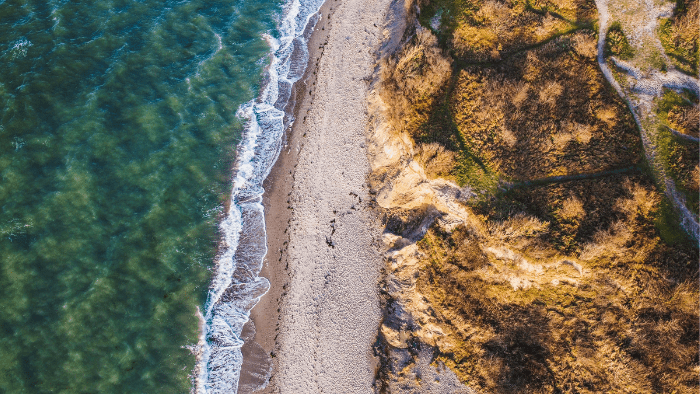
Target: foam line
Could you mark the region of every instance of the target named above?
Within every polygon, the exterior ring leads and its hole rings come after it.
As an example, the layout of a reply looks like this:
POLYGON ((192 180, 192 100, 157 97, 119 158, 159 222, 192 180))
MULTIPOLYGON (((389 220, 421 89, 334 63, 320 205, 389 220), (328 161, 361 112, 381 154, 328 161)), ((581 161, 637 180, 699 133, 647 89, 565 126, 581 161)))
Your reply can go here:
POLYGON ((205 307, 194 389, 197 394, 237 393, 242 361, 241 349, 243 342, 240 338, 243 326, 249 320, 250 310, 269 289, 269 280, 258 276, 267 250, 264 216, 264 210, 262 204, 263 184, 279 154, 285 130, 293 123, 293 116, 283 113, 291 96, 292 85, 302 77, 308 61, 308 48, 304 33, 323 3, 323 0, 292 0, 285 5, 278 26, 279 38, 265 37, 271 46, 271 63, 266 72, 266 83, 262 88, 258 98, 242 105, 236 114, 245 121, 245 129, 237 151, 230 207, 224 220, 220 224, 220 231, 223 236, 221 251, 215 264, 214 275, 205 307))

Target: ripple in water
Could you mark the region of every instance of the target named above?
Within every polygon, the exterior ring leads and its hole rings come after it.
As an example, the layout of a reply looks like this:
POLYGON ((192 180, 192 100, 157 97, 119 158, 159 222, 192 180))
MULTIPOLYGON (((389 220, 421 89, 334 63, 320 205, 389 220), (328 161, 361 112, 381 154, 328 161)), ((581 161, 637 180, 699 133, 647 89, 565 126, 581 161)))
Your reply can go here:
MULTIPOLYGON (((75 2, 60 0, 0 0, 0 243, 0 393, 184 393, 191 390, 195 358, 185 346, 197 343, 199 332, 195 309, 206 301, 217 239, 217 219, 224 216, 224 203, 231 191, 231 170, 244 125, 236 115, 239 106, 256 96, 270 47, 260 36, 274 33, 283 7, 282 0, 164 0, 75 2)), ((255 211, 243 210, 239 223, 255 220, 255 211)), ((231 290, 221 296, 227 301, 240 296, 231 290)), ((251 297, 263 288, 245 287, 251 297)), ((238 272, 236 277, 252 278, 247 272, 238 272)))

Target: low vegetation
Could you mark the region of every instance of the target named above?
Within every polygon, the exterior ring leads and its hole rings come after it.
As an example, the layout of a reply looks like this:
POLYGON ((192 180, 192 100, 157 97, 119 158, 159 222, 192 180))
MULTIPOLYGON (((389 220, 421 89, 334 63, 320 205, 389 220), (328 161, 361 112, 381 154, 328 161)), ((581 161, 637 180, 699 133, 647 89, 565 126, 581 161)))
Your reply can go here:
POLYGON ((657 131, 657 139, 660 153, 664 159, 664 163, 666 163, 666 170, 671 179, 675 182, 677 189, 686 197, 686 206, 697 215, 700 211, 698 205, 698 196, 700 172, 698 168, 699 156, 698 143, 679 138, 671 133, 666 128, 660 127, 657 131))
POLYGON ((697 215, 700 213, 700 198, 698 194, 700 187, 700 169, 698 165, 700 161, 699 147, 696 141, 685 139, 674 133, 698 137, 698 122, 699 118, 697 96, 685 90, 679 93, 667 89, 657 105, 657 114, 661 124, 657 130, 657 143, 660 156, 668 174, 675 183, 677 188, 684 196, 686 200, 686 206, 697 215))
MULTIPOLYGON (((662 217, 663 197, 644 173, 634 172, 598 178, 511 189, 466 207, 475 220, 450 229, 435 223, 418 243, 420 262, 416 272, 416 298, 428 304, 432 333, 439 326, 439 334, 425 338, 436 348, 434 364, 449 366, 463 382, 479 392, 504 393, 619 392, 636 393, 697 392, 698 324, 697 247, 682 236, 672 244, 665 241, 656 222, 662 217)), ((431 209, 423 207, 404 217, 389 217, 387 228, 395 234, 414 233, 431 209)), ((407 341, 413 349, 421 338, 419 327, 407 327, 393 340, 407 341)), ((679 228, 677 223, 664 223, 669 227, 679 228)))
POLYGON ((658 35, 667 54, 671 59, 675 67, 681 71, 694 76, 698 75, 698 67, 699 57, 698 52, 700 41, 700 26, 697 21, 700 20, 700 9, 698 0, 677 0, 675 13, 672 18, 662 20, 659 27, 658 35))
POLYGON ((657 113, 660 119, 665 125, 682 134, 697 138, 699 137, 699 128, 698 119, 700 119, 700 111, 698 108, 698 98, 693 92, 686 90, 681 91, 680 93, 672 90, 666 89, 657 106, 657 113))
POLYGON ((567 37, 561 37, 533 50, 517 54, 491 67, 467 67, 461 70, 452 97, 452 110, 459 132, 470 147, 496 171, 509 180, 528 180, 556 176, 598 172, 635 164, 641 156, 641 142, 632 117, 613 91, 609 90, 594 60, 595 39, 591 31, 581 31, 567 37))
POLYGON ((502 1, 488 0, 466 0, 462 1, 436 0, 422 3, 421 23, 425 26, 438 27, 433 29, 456 57, 469 62, 490 62, 499 60, 511 53, 540 44, 560 35, 569 33, 583 27, 591 27, 595 14, 594 2, 587 0, 558 0, 552 1, 506 0, 502 1))
POLYGON ((442 51, 437 45, 437 38, 426 30, 420 30, 405 48, 395 56, 385 59, 382 65, 381 83, 384 97, 390 98, 389 117, 397 129, 414 135, 419 126, 427 121, 436 99, 450 74, 451 64, 451 59, 443 55, 442 51))
POLYGON ((634 50, 629 43, 619 22, 615 22, 609 27, 605 42, 604 53, 604 57, 615 56, 622 60, 630 60, 634 55, 634 50))
POLYGON ((487 232, 463 226, 449 233, 435 225, 419 244, 426 257, 425 269, 420 270, 419 289, 427 298, 449 339, 438 341, 441 352, 437 360, 449 366, 471 387, 484 392, 500 393, 611 392, 644 393, 668 392, 687 393, 696 392, 698 387, 697 251, 690 242, 670 247, 662 241, 654 224, 661 196, 642 174, 637 174, 515 190, 474 208, 474 213, 483 218, 487 232))
MULTIPOLYGON (((452 228, 435 223, 418 243, 421 259, 416 289, 423 297, 444 336, 430 344, 437 348, 435 361, 449 366, 464 383, 479 391, 498 393, 698 392, 698 377, 698 248, 679 227, 670 204, 645 165, 639 131, 629 110, 606 81, 596 63, 595 5, 593 1, 422 0, 418 35, 382 67, 382 96, 389 105, 392 124, 414 138, 416 159, 429 177, 450 179, 476 193, 463 207, 475 221, 452 228)), ((673 177, 697 213, 698 147, 668 130, 669 139, 662 149, 673 177)), ((670 92, 661 106, 667 127, 697 138, 697 108, 691 96, 670 92)), ((634 54, 619 25, 606 37, 606 53, 624 59, 634 54)), ((389 230, 400 236, 403 230, 389 230)))
MULTIPOLYGON (((657 97, 658 93, 655 89, 636 89, 641 86, 670 85, 664 79, 669 77, 683 80, 678 71, 697 77, 698 47, 698 0, 678 0, 675 5, 673 17, 660 20, 656 31, 644 27, 650 10, 633 2, 611 2, 608 9, 612 23, 607 33, 605 44, 606 63, 619 85, 626 100, 637 114, 640 126, 645 137, 645 151, 650 173, 669 198, 676 213, 682 216, 684 228, 697 238, 698 199, 697 176, 698 150, 697 143, 699 118, 697 93, 686 89, 664 90, 662 97, 657 97), (628 41, 627 36, 635 38, 628 41)), ((663 7, 672 6, 668 2, 663 7)))

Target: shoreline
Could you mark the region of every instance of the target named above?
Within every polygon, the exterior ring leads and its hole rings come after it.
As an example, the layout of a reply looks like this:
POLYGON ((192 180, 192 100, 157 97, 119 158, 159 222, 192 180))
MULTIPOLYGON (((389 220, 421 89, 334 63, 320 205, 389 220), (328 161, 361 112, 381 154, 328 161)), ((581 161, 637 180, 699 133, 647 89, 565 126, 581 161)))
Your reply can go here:
POLYGON ((201 393, 211 390, 218 392, 252 392, 266 385, 269 379, 272 363, 270 354, 255 341, 255 324, 250 319, 251 310, 271 288, 268 279, 260 275, 267 252, 267 236, 265 229, 264 184, 282 149, 291 115, 289 109, 294 107, 295 84, 304 78, 305 66, 308 62, 308 41, 316 23, 323 0, 310 0, 290 4, 291 8, 284 10, 278 23, 279 39, 263 35, 270 45, 270 63, 263 75, 261 90, 257 98, 239 106, 237 116, 248 119, 243 136, 237 147, 233 186, 227 206, 227 213, 218 225, 223 239, 219 244, 213 277, 206 306, 206 325, 202 328, 193 380, 193 392, 201 393), (214 340, 204 340, 206 335, 214 340))
POLYGON ((252 310, 250 319, 256 327, 255 342, 259 343, 268 353, 274 353, 280 313, 279 303, 284 291, 284 287, 289 280, 289 275, 285 268, 287 256, 286 251, 289 239, 288 226, 292 217, 289 200, 294 181, 295 171, 302 142, 298 130, 303 128, 304 118, 303 114, 308 112, 313 102, 313 93, 308 103, 303 94, 316 84, 316 71, 323 52, 318 46, 327 40, 329 20, 325 15, 332 11, 330 5, 333 1, 327 0, 318 12, 322 15, 308 41, 309 57, 304 75, 293 87, 291 111, 295 119, 293 125, 285 131, 284 144, 278 158, 264 183, 263 205, 265 209, 265 218, 268 252, 265 257, 260 275, 270 280, 270 289, 252 310))
MULTIPOLYGON (((256 329, 255 340, 269 354, 274 354, 280 312, 279 303, 284 291, 283 288, 290 278, 285 268, 287 243, 289 242, 288 225, 292 218, 289 201, 289 197, 294 181, 295 170, 301 146, 298 129, 302 126, 304 118, 300 115, 313 101, 307 104, 304 95, 309 86, 315 85, 316 79, 314 73, 322 52, 317 45, 325 40, 327 33, 320 28, 326 27, 329 18, 323 17, 318 22, 308 41, 309 57, 303 77, 292 88, 292 98, 289 106, 294 117, 294 124, 284 132, 284 144, 278 158, 264 182, 263 205, 265 209, 265 225, 267 236, 267 252, 259 275, 270 280, 270 288, 251 311, 250 318, 256 329)), ((319 12, 325 14, 330 7, 330 1, 325 1, 319 12)))
MULTIPOLYGON (((267 252, 259 276, 267 278, 270 283, 270 288, 251 311, 249 321, 246 325, 248 332, 253 328, 253 335, 248 337, 242 350, 244 361, 242 376, 247 369, 254 373, 255 366, 247 365, 245 360, 256 357, 256 345, 260 346, 273 362, 270 380, 265 387, 252 391, 256 393, 268 393, 277 392, 272 380, 278 368, 276 357, 281 316, 281 303, 290 279, 288 268, 289 262, 288 250, 290 224, 293 210, 290 200, 300 151, 304 145, 304 133, 306 117, 315 102, 317 75, 320 61, 323 55, 332 24, 332 16, 339 0, 326 0, 317 13, 320 17, 309 37, 307 44, 308 58, 303 77, 294 84, 289 104, 286 109, 287 114, 292 113, 294 117, 294 123, 284 132, 283 145, 280 154, 263 184, 264 191, 262 203, 265 211, 265 220, 267 240, 267 252)), ((238 393, 250 392, 244 390, 238 393)), ((247 383, 241 380, 241 384, 247 383)))
POLYGON ((369 1, 326 0, 319 11, 320 17, 308 41, 309 57, 303 77, 293 87, 293 113, 296 121, 285 133, 283 149, 264 183, 263 203, 265 214, 268 252, 259 275, 270 280, 270 289, 251 311, 250 325, 255 327, 255 336, 247 339, 243 349, 242 386, 246 359, 255 358, 255 346, 260 347, 273 361, 270 383, 255 393, 281 392, 293 387, 309 389, 308 382, 315 379, 315 388, 342 388, 348 392, 363 392, 373 384, 378 361, 371 352, 377 334, 381 315, 378 284, 382 261, 378 251, 380 227, 372 210, 366 182, 369 169, 366 146, 368 79, 373 72, 389 1, 383 0, 373 8, 383 8, 379 14, 363 18, 369 1), (324 139, 327 128, 336 129, 336 136, 345 137, 345 131, 331 122, 316 128, 313 119, 323 122, 330 115, 341 117, 349 112, 346 117, 355 130, 354 136, 342 149, 352 147, 354 156, 336 168, 338 175, 323 171, 327 166, 311 166, 317 157, 336 165, 339 153, 336 141, 324 139), (303 356, 303 351, 298 350, 296 356, 282 348, 313 342, 313 332, 307 338, 300 335, 300 324, 328 326, 316 332, 316 348, 314 360, 298 360, 299 364, 311 362, 324 367, 321 371, 311 367, 311 374, 294 372, 295 357, 303 356), (332 103, 342 102, 343 93, 324 89, 347 71, 346 67, 338 67, 346 60, 360 78, 349 76, 338 86, 341 90, 360 89, 365 92, 354 99, 355 111, 332 103), (343 348, 336 337, 328 337, 328 330, 357 330, 357 337, 345 340, 349 344, 362 338, 358 351, 332 352, 343 348), (325 284, 339 271, 349 271, 338 279, 338 290, 319 285, 316 270, 326 264, 325 284), (320 297, 328 306, 317 305, 314 312, 308 311, 308 304, 300 309, 289 299, 312 298, 316 301, 320 297), (334 184, 338 190, 309 191, 320 182, 334 182, 339 174, 348 183, 334 184), (353 359, 350 365, 330 367, 330 357, 353 359), (310 315, 312 322, 302 324, 294 319, 295 311, 310 315), (355 323, 338 322, 335 315, 328 320, 328 313, 344 315, 355 323), (317 204, 325 206, 329 218, 319 219, 317 204), (324 56, 342 59, 339 64, 324 64, 324 56), (363 44, 364 50, 346 44, 353 38, 363 44), (345 214, 329 205, 349 205, 345 214), (359 243, 355 230, 363 227, 364 235, 359 243), (347 296, 357 298, 357 304, 347 304, 347 296), (363 25, 348 20, 354 17, 364 19, 363 25), (290 253, 289 245, 304 251, 290 253), (334 16, 341 9, 339 23, 334 16), (362 382, 358 378, 358 370, 365 378, 362 382), (301 279, 300 271, 309 275, 301 279), (377 30, 372 35, 367 28, 377 30), (307 223, 309 217, 317 223, 307 223), (353 56, 363 57, 355 62, 353 56), (330 43, 330 54, 325 53, 330 43), (318 232, 328 232, 325 237, 318 232))

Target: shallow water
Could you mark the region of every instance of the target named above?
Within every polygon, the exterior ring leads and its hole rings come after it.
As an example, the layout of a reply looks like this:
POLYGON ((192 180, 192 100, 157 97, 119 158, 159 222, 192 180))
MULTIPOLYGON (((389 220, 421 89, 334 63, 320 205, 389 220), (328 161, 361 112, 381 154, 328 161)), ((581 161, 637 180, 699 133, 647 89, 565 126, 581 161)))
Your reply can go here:
MULTIPOLYGON (((285 132, 293 123, 293 117, 286 112, 294 103, 290 102, 293 84, 303 76, 308 59, 307 42, 319 17, 318 11, 324 0, 290 0, 284 5, 277 28, 278 37, 268 37, 273 49, 271 59, 259 97, 241 106, 238 112, 240 117, 245 120, 245 128, 239 145, 230 205, 220 225, 222 241, 204 313, 205 323, 201 334, 206 341, 202 350, 196 389, 199 394, 230 393, 237 392, 242 364, 243 328, 249 318, 250 311, 269 288, 268 280, 258 276, 267 250, 264 214, 262 203, 263 183, 280 152, 285 132)), ((262 356, 257 371, 252 371, 264 385, 270 376, 271 359, 262 356)))
POLYGON ((199 335, 196 308, 205 304, 218 238, 217 219, 225 215, 223 204, 230 196, 235 153, 244 125, 236 115, 239 106, 256 96, 270 46, 260 36, 267 31, 274 35, 282 1, 105 1, 93 2, 0 0, 0 311, 0 393, 57 393, 187 393, 195 358, 185 346, 196 344, 199 335))

